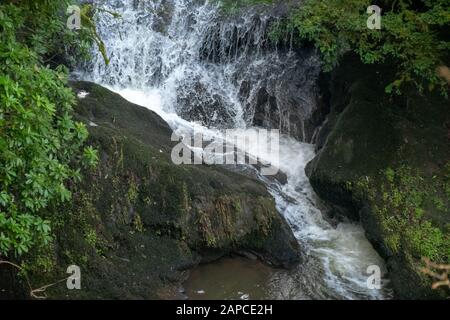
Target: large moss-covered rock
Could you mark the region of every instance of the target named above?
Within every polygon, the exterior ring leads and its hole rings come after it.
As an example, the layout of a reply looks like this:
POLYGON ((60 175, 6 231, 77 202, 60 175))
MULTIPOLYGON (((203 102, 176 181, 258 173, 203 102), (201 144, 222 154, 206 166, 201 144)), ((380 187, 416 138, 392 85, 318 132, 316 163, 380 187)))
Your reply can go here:
POLYGON ((77 118, 87 124, 90 134, 89 143, 98 149, 100 162, 97 168, 84 173, 84 178, 80 185, 73 186, 73 201, 63 208, 59 208, 61 221, 54 226, 56 237, 53 250, 47 259, 48 273, 34 271, 33 285, 38 286, 64 277, 67 266, 73 264, 80 266, 82 274, 82 290, 66 290, 65 282, 47 289, 50 298, 169 298, 177 295, 176 287, 185 278, 185 271, 199 263, 237 252, 252 252, 265 261, 279 267, 289 267, 298 263, 300 255, 298 244, 287 224, 276 211, 274 201, 260 182, 240 174, 231 172, 216 166, 178 166, 172 163, 170 155, 174 142, 170 142, 171 130, 161 118, 147 109, 130 103, 118 95, 96 84, 85 82, 76 82, 71 84, 76 93, 84 92, 88 96, 79 99, 75 112, 77 118))
POLYGON ((422 256, 443 263, 448 263, 450 256, 449 228, 450 224, 450 118, 449 101, 437 93, 422 95, 413 89, 407 89, 402 96, 387 96, 384 90, 392 76, 393 69, 385 66, 364 66, 349 56, 329 79, 329 101, 332 113, 319 136, 318 144, 320 149, 317 156, 307 167, 307 173, 316 192, 334 207, 334 212, 355 219, 360 219, 369 239, 381 255, 387 260, 393 287, 397 296, 401 298, 423 298, 442 297, 448 295, 448 290, 431 290, 432 279, 420 272, 422 256))

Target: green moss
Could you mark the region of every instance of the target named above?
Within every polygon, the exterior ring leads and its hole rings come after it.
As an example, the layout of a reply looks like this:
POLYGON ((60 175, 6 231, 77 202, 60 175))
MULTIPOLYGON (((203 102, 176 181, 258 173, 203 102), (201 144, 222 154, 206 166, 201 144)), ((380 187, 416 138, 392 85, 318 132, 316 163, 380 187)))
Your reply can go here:
POLYGON ((208 214, 200 210, 199 213, 199 225, 203 238, 206 243, 207 247, 213 248, 216 247, 217 241, 213 231, 211 221, 208 214))
POLYGON ((439 191, 433 184, 425 183, 425 178, 416 170, 406 166, 401 166, 395 169, 388 168, 369 184, 366 179, 357 184, 360 188, 360 194, 364 194, 373 203, 377 203, 373 207, 381 225, 386 244, 394 254, 402 251, 418 260, 422 257, 426 257, 438 262, 445 262, 449 260, 447 248, 449 247, 449 235, 444 233, 445 231, 438 227, 426 213, 430 210, 430 204, 435 206, 434 210, 442 210, 449 199, 441 198, 439 191))
POLYGON ((89 229, 91 230, 88 230, 84 236, 85 236, 87 243, 93 247, 95 247, 98 241, 97 235, 95 230, 93 229, 89 229))
POLYGON ((269 235, 272 228, 273 217, 271 214, 275 208, 274 207, 274 203, 268 198, 264 198, 260 197, 257 201, 258 201, 258 212, 255 216, 259 230, 265 235, 267 236, 269 235))
POLYGON ((134 229, 138 232, 144 232, 145 230, 144 226, 142 222, 142 220, 139 214, 136 214, 133 221, 134 227, 134 229))
POLYGON ((446 253, 443 249, 444 239, 443 234, 440 229, 433 226, 430 221, 425 221, 418 226, 410 228, 406 228, 405 233, 405 241, 410 247, 413 256, 418 257, 428 257, 434 261, 447 261, 446 253))
POLYGON ((234 209, 235 211, 240 213, 242 212, 242 208, 241 201, 240 199, 236 199, 236 201, 232 204, 234 205, 234 209))
POLYGON ((182 187, 182 210, 184 214, 188 213, 191 209, 190 202, 190 198, 187 185, 186 182, 183 182, 182 187))
POLYGON ((131 176, 130 180, 129 178, 129 186, 127 194, 127 198, 130 203, 132 203, 137 200, 138 196, 138 186, 134 178, 134 176, 131 176))

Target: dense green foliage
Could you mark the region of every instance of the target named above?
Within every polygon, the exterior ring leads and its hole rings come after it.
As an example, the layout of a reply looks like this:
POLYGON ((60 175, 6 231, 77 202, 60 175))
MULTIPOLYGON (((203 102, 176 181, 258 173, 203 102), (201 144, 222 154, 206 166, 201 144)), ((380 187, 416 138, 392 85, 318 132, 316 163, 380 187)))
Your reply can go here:
POLYGON ((72 59, 86 55, 91 42, 88 32, 72 32, 67 28, 64 13, 68 3, 64 1, 11 1, 0 6, 0 255, 7 256, 14 254, 19 256, 33 248, 47 244, 51 239, 51 221, 59 212, 42 213, 52 205, 69 200, 71 196, 68 186, 68 182, 81 180, 80 169, 82 165, 94 165, 97 158, 96 151, 90 147, 83 147, 88 134, 86 127, 72 119, 71 112, 75 99, 73 92, 66 86, 67 74, 65 67, 60 66, 52 70, 48 64, 56 65, 58 61, 65 60, 68 54, 72 55, 72 59))
MULTIPOLYGON (((289 17, 284 21, 274 25, 273 35, 277 36, 285 32, 290 32, 294 30, 299 39, 312 41, 318 49, 323 58, 325 70, 329 70, 335 66, 346 52, 352 51, 358 54, 362 61, 367 64, 389 62, 396 64, 398 71, 396 79, 387 88, 388 92, 399 91, 403 84, 414 83, 417 88, 422 90, 426 87, 432 89, 439 87, 445 94, 446 90, 446 83, 436 74, 436 67, 448 64, 450 44, 448 33, 450 25, 450 0, 432 0, 412 1, 408 0, 388 1, 353 0, 305 0, 301 6, 295 6, 291 8, 289 17), (367 7, 374 4, 380 6, 382 10, 381 30, 372 30, 367 27, 368 16, 367 7)), ((269 2, 264 0, 222 0, 225 7, 230 8, 242 5, 269 2)))
POLYGON ((440 84, 447 85, 436 75, 436 69, 440 64, 444 64, 445 56, 450 48, 450 41, 439 36, 440 30, 450 25, 450 2, 446 0, 404 1, 377 1, 383 12, 381 30, 370 30, 366 24, 368 17, 366 9, 374 1, 360 0, 342 1, 338 0, 326 1, 307 1, 304 8, 295 12, 292 18, 292 23, 301 37, 313 40, 323 55, 326 67, 334 65, 342 54, 349 50, 355 51, 364 63, 370 63, 383 62, 387 59, 392 59, 398 66, 397 80, 388 87, 388 91, 399 87, 405 82, 413 82, 420 90, 426 82, 432 88, 440 84))
POLYGON ((426 181, 423 175, 407 166, 402 166, 396 169, 388 168, 380 175, 381 183, 363 179, 359 182, 357 188, 363 197, 368 197, 368 200, 374 202, 375 212, 381 222, 381 228, 386 240, 386 244, 393 253, 403 252, 405 255, 409 254, 414 258, 427 257, 437 262, 450 263, 450 235, 446 229, 450 228, 450 225, 445 225, 439 228, 424 214, 432 208, 443 216, 448 215, 450 211, 448 205, 449 197, 439 191, 449 187, 450 179, 450 163, 446 164, 442 177, 435 176, 432 182, 426 181))

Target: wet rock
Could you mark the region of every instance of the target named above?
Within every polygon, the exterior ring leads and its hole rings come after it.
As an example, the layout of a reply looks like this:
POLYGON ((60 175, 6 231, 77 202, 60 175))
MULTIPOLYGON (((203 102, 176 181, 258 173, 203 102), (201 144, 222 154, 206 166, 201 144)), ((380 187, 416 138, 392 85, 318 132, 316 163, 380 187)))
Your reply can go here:
POLYGON ((186 120, 196 122, 206 127, 223 128, 233 128, 236 114, 233 113, 233 109, 227 105, 226 100, 221 96, 219 94, 210 92, 207 86, 203 84, 199 79, 195 81, 184 82, 178 87, 177 94, 177 114, 186 120))
POLYGON ((317 83, 319 71, 318 63, 313 53, 309 51, 306 48, 302 54, 287 59, 285 64, 277 65, 276 63, 268 70, 264 80, 253 84, 253 89, 248 97, 243 97, 243 101, 246 101, 248 110, 253 113, 253 124, 259 126, 272 129, 280 129, 281 132, 288 134, 302 141, 311 141, 316 127, 320 124, 323 119, 316 117, 316 113, 320 106, 320 100, 318 96, 317 83))
POLYGON ((235 79, 239 94, 239 99, 244 108, 245 118, 249 124, 270 129, 280 129, 282 133, 288 134, 302 141, 311 142, 316 127, 322 123, 324 119, 323 105, 317 88, 320 68, 320 63, 313 48, 294 46, 290 38, 284 39, 274 42, 270 37, 271 24, 275 22, 286 13, 286 5, 277 5, 258 9, 253 8, 246 10, 238 16, 225 17, 216 25, 208 27, 199 52, 200 59, 217 64, 230 64, 234 66, 227 71, 231 78, 235 79))
MULTIPOLYGON (((449 207, 449 198, 444 193, 442 181, 449 177, 444 164, 440 163, 441 159, 450 159, 450 147, 447 141, 445 123, 449 117, 447 100, 435 92, 421 95, 409 87, 402 97, 388 97, 383 90, 394 77, 392 65, 365 66, 356 57, 348 56, 334 72, 329 82, 331 114, 319 133, 319 153, 305 168, 315 191, 332 206, 335 216, 343 216, 360 221, 370 242, 386 261, 396 297, 409 299, 449 297, 445 290, 431 290, 432 280, 419 272, 422 251, 417 250, 417 244, 410 234, 421 234, 425 221, 435 227, 434 232, 441 232, 444 239, 448 239, 448 229, 444 228, 450 221, 443 207, 449 207), (404 200, 416 201, 414 209, 420 211, 422 219, 407 218, 410 204, 404 200), (445 206, 416 203, 422 193, 429 199, 440 199, 445 206), (407 181, 415 181, 416 175, 420 175, 420 183, 412 182, 406 188, 403 184, 407 181), (391 178, 385 172, 399 173, 401 177, 391 178), (400 208, 401 215, 396 214, 396 208, 400 208)), ((444 261, 448 255, 448 240, 431 239, 428 231, 419 241, 428 243, 444 261)))
POLYGON ((84 91, 90 94, 79 100, 75 112, 77 119, 86 123, 93 122, 98 126, 88 126, 90 134, 89 143, 96 147, 99 153, 100 162, 96 170, 84 172, 83 182, 74 189, 72 201, 59 210, 64 210, 72 220, 55 229, 56 237, 55 254, 58 258, 55 273, 33 275, 33 279, 39 283, 47 283, 65 276, 66 266, 75 263, 81 267, 83 276, 83 290, 67 290, 64 285, 49 288, 47 292, 51 298, 119 298, 123 299, 168 298, 180 295, 177 289, 186 276, 185 271, 203 261, 211 261, 236 252, 246 251, 253 252, 266 261, 277 266, 292 267, 300 260, 299 246, 287 224, 276 210, 273 198, 269 194, 263 184, 256 180, 215 166, 177 166, 172 163, 170 155, 174 142, 170 141, 171 129, 159 116, 145 108, 133 104, 99 85, 86 82, 73 82, 75 92, 84 91))

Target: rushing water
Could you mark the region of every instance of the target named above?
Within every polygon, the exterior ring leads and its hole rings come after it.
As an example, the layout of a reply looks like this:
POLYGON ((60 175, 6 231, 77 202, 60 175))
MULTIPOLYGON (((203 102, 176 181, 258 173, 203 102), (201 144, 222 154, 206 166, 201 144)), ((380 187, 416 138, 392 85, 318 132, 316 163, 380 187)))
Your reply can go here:
MULTIPOLYGON (((187 294, 192 298, 267 298, 292 299, 382 299, 391 297, 385 278, 381 290, 367 289, 367 266, 378 265, 386 275, 384 263, 367 240, 361 227, 357 224, 343 223, 333 226, 324 219, 319 200, 312 189, 304 171, 306 165, 314 156, 313 145, 299 141, 310 141, 312 136, 309 120, 316 106, 314 85, 319 69, 319 63, 312 52, 293 52, 286 46, 271 45, 268 39, 268 22, 272 17, 247 12, 232 21, 224 21, 215 6, 196 0, 180 0, 128 1, 108 0, 97 2, 107 9, 121 14, 121 18, 115 18, 106 12, 99 15, 97 25, 111 59, 111 65, 105 66, 100 55, 96 56, 92 63, 82 68, 77 76, 107 86, 129 100, 157 112, 173 129, 181 134, 197 129, 217 139, 225 139, 221 129, 235 129, 237 136, 241 129, 251 129, 255 125, 281 129, 279 168, 287 175, 288 181, 285 185, 260 177, 276 201, 277 208, 289 223, 305 256, 304 262, 294 270, 273 270, 256 262, 229 259, 194 270, 187 284, 187 294)), ((252 150, 255 155, 270 162, 271 155, 252 150)))

